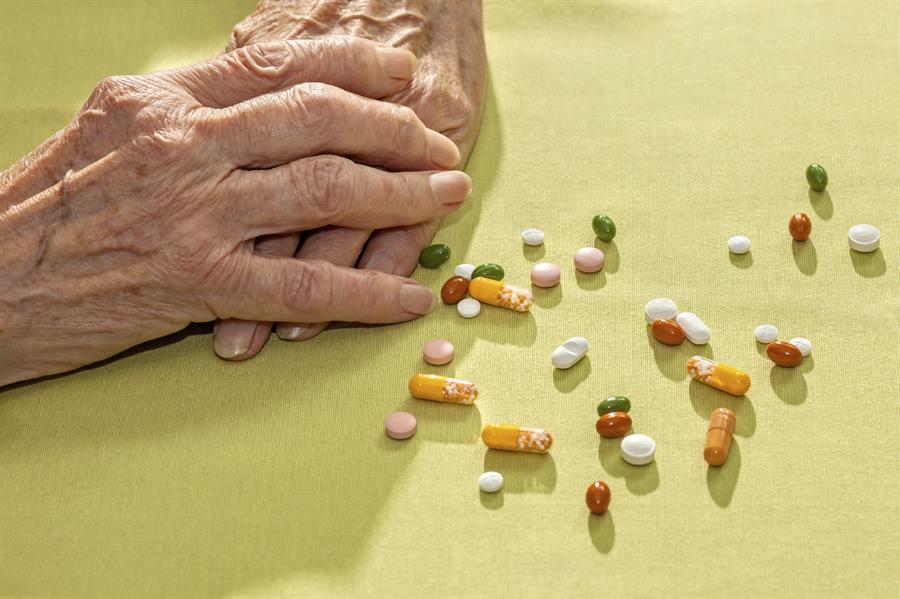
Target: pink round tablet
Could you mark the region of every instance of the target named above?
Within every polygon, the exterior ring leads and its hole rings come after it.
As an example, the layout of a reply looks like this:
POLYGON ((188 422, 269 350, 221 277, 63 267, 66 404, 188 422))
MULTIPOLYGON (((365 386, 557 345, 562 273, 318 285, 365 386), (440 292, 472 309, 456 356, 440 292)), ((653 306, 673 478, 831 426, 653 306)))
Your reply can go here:
POLYGON ((600 271, 603 267, 605 258, 604 254, 601 250, 594 247, 583 247, 576 251, 574 258, 574 262, 577 269, 586 273, 592 273, 600 271))
POLYGON ((452 343, 443 339, 433 339, 426 342, 423 347, 423 356, 426 362, 433 365, 443 365, 449 363, 454 357, 454 347, 452 343))
POLYGON ((389 415, 385 418, 385 430, 387 435, 391 438, 399 440, 407 439, 411 437, 416 433, 417 423, 415 416, 406 412, 396 412, 389 415))
POLYGON ((552 287, 558 284, 560 280, 561 270, 559 266, 551 263, 541 262, 534 265, 531 270, 531 280, 534 285, 538 287, 547 288, 552 287))

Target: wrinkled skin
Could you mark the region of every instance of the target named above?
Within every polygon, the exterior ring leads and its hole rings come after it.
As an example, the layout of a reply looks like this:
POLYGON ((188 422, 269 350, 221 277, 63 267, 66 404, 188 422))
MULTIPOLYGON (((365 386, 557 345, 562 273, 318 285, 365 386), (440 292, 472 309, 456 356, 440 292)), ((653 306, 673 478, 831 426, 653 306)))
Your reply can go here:
POLYGON ((348 231, 413 225, 455 211, 470 193, 471 182, 463 172, 443 171, 461 160, 454 142, 424 126, 411 109, 377 100, 405 88, 416 67, 412 54, 356 38, 334 38, 328 40, 273 42, 244 47, 196 66, 137 77, 113 77, 100 83, 71 124, 0 176, 0 248, 6 265, 0 274, 0 385, 67 370, 105 358, 141 342, 175 332, 189 323, 225 318, 316 321, 341 320, 381 323, 406 321, 428 312, 434 307, 434 293, 409 278, 342 267, 329 262, 264 256, 253 251, 254 239, 333 227, 348 231))
MULTIPOLYGON (((281 39, 324 39, 338 34, 361 37, 408 49, 419 58, 418 69, 409 86, 385 99, 412 108, 427 126, 446 135, 458 145, 464 165, 476 139, 483 109, 485 82, 485 59, 480 0, 261 0, 255 12, 235 27, 229 49, 266 40, 281 39)), ((431 241, 440 221, 436 219, 410 226, 368 232, 335 228, 319 231, 305 238, 298 251, 299 237, 292 235, 270 237, 258 241, 257 251, 264 254, 322 259, 343 266, 352 266, 407 276, 414 270, 419 252, 431 241)), ((229 321, 217 324, 214 347, 221 357, 240 360, 254 356, 268 340, 272 322, 229 321)), ((322 323, 279 323, 276 329, 280 338, 288 340, 306 340, 320 333, 328 324, 322 323)))

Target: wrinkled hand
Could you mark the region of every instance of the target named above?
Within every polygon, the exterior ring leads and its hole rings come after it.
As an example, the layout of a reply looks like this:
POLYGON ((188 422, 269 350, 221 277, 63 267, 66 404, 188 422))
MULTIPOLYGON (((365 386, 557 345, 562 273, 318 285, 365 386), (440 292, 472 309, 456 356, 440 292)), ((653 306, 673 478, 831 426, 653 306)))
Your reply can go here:
POLYGON ((340 320, 379 323, 406 321, 432 310, 434 293, 412 280, 387 274, 342 268, 327 262, 261 256, 253 252, 254 238, 333 226, 351 228, 404 226, 436 218, 458 208, 470 192, 471 180, 462 172, 434 172, 460 161, 454 143, 424 126, 411 109, 368 98, 385 96, 405 86, 416 65, 411 53, 352 38, 311 41, 273 42, 243 48, 196 66, 139 77, 116 77, 101 82, 70 125, 0 177, 0 247, 6 263, 0 278, 0 385, 67 370, 107 357, 140 342, 175 332, 190 323, 225 318, 306 321, 340 320))
MULTIPOLYGON (((419 65, 410 85, 398 92, 387 96, 386 100, 411 107, 427 126, 446 135, 458 145, 464 165, 477 136, 483 108, 485 79, 485 59, 480 0, 289 0, 261 0, 256 11, 235 27, 229 49, 271 39, 325 39, 337 34, 366 38, 411 50, 419 59, 419 65)), ((305 239, 298 250, 299 237, 292 235, 270 237, 257 242, 257 253, 322 259, 343 266, 352 266, 407 276, 414 270, 420 250, 429 243, 439 223, 438 218, 409 226, 375 231, 370 237, 368 232, 335 228, 319 231, 305 239)), ((220 356, 233 359, 247 359, 258 353, 268 339, 273 323, 232 320, 217 325, 214 347, 220 356)), ((290 340, 307 340, 323 331, 327 322, 310 324, 281 323, 276 327, 280 338, 290 340)))

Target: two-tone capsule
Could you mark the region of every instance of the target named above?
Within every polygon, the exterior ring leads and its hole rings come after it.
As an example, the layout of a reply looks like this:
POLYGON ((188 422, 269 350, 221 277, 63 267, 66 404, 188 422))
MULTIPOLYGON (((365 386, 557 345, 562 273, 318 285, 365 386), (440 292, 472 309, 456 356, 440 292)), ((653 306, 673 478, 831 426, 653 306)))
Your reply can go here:
POLYGON ((736 416, 732 411, 726 408, 717 408, 712 412, 709 423, 704 448, 704 459, 710 466, 721 466, 727 461, 732 441, 732 437, 736 422, 736 416))
POLYGON ((687 361, 687 372, 696 380, 733 395, 742 396, 750 389, 751 381, 748 374, 731 366, 713 361, 699 355, 695 355, 687 361))
POLYGON ((409 388, 411 394, 418 399, 471 405, 475 402, 478 396, 477 384, 466 381, 437 375, 417 374, 410 379, 409 388))
POLYGON ((484 426, 481 437, 485 445, 492 449, 544 454, 548 453, 553 443, 553 436, 545 430, 508 424, 489 424, 484 426))
POLYGON ((479 301, 490 305, 502 307, 521 312, 528 312, 533 302, 533 296, 530 291, 507 285, 501 281, 482 277, 476 277, 469 284, 468 291, 471 296, 479 301))

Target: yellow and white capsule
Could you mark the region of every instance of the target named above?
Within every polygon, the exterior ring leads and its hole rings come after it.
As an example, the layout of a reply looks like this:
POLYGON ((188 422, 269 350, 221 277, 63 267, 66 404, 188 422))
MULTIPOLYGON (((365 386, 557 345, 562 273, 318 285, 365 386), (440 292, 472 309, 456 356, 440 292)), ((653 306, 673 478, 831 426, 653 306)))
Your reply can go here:
POLYGON ((553 443, 553 438, 550 433, 542 429, 533 428, 507 424, 489 424, 484 426, 481 436, 483 442, 492 449, 547 454, 553 443))
POLYGON ((500 281, 483 277, 477 277, 469 283, 468 292, 472 297, 483 303, 506 308, 521 312, 528 312, 533 302, 533 294, 527 290, 507 285, 500 281))
POLYGON ((420 399, 469 405, 473 404, 478 396, 477 384, 466 381, 437 375, 415 374, 409 382, 409 390, 414 397, 420 399))
POLYGON ((713 361, 701 356, 695 355, 687 361, 687 372, 696 380, 733 395, 742 396, 750 389, 751 381, 748 374, 731 366, 713 361))

